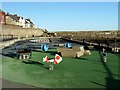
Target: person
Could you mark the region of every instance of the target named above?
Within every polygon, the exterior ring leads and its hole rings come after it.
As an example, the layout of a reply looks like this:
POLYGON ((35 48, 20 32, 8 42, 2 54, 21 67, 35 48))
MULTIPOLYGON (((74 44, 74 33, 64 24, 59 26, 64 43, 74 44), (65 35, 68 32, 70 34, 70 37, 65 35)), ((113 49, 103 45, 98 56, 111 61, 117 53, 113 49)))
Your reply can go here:
POLYGON ((53 62, 50 62, 49 70, 53 70, 53 62))
POLYGON ((106 54, 104 47, 103 49, 103 53, 102 51, 103 55, 103 62, 107 62, 107 52, 106 54))
POLYGON ((102 51, 104 54, 105 50, 104 47, 102 51))

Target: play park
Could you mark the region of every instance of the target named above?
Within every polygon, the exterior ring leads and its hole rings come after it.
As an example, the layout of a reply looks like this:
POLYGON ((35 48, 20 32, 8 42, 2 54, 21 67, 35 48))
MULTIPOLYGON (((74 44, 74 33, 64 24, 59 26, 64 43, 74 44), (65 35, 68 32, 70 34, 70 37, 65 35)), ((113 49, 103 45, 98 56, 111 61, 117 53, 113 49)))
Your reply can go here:
POLYGON ((118 57, 120 57, 120 55, 116 53, 108 52, 104 49, 98 50, 93 47, 94 48, 89 48, 85 49, 84 45, 79 45, 79 44, 62 41, 60 42, 46 43, 42 43, 32 42, 28 40, 29 41, 17 42, 10 46, 3 49, 2 52, 2 60, 0 60, 2 67, 2 78, 10 81, 27 85, 29 85, 35 88, 109 88, 118 87, 119 79, 118 67, 119 67, 118 61, 118 57))

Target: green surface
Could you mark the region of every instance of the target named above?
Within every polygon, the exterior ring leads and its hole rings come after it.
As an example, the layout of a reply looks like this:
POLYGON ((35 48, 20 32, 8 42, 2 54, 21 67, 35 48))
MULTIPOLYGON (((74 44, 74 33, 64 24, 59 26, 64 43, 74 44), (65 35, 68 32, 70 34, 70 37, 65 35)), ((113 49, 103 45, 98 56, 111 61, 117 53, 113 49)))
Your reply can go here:
POLYGON ((111 85, 116 86, 114 85, 118 80, 118 56, 119 55, 115 54, 108 53, 108 60, 105 64, 101 62, 101 60, 100 53, 97 51, 91 51, 92 55, 86 55, 79 58, 79 59, 63 57, 63 61, 59 64, 58 65, 54 65, 54 69, 53 71, 49 71, 48 69, 49 63, 42 62, 42 58, 48 55, 48 57, 53 58, 54 58, 54 54, 56 53, 56 49, 50 49, 49 51, 45 53, 46 52, 37 51, 32 53, 32 59, 30 60, 19 60, 14 58, 6 57, 3 56, 2 63, 2 71, 3 69, 2 76, 3 78, 11 81, 18 82, 25 84, 30 85, 37 87, 48 88, 88 88, 98 88, 111 87, 111 85))

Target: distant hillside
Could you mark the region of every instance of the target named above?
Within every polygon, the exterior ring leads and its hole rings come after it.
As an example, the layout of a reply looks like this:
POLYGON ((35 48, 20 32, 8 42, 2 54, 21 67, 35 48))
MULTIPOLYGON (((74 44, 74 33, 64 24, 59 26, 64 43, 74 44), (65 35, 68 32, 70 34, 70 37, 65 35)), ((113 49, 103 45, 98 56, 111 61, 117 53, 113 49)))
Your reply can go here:
POLYGON ((112 38, 120 39, 120 31, 118 30, 113 30, 111 31, 76 31, 78 32, 74 31, 76 32, 70 31, 66 32, 68 31, 62 32, 64 31, 60 32, 54 32, 59 36, 60 36, 64 38, 77 39, 77 40, 80 39, 78 40, 86 39, 90 40, 88 39, 114 39, 112 38))

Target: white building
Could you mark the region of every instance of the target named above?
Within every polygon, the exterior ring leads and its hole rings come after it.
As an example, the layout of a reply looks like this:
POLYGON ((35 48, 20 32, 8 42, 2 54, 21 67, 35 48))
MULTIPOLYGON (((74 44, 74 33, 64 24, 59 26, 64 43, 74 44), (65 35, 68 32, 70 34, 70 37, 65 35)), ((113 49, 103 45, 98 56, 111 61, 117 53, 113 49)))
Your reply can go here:
POLYGON ((25 21, 25 28, 30 28, 30 21, 31 20, 27 19, 25 21))
POLYGON ((30 19, 26 19, 25 22, 25 28, 34 28, 35 26, 31 20, 30 19))
POLYGON ((18 16, 19 26, 20 26, 24 28, 25 28, 25 18, 24 18, 20 16, 19 18, 18 16))

